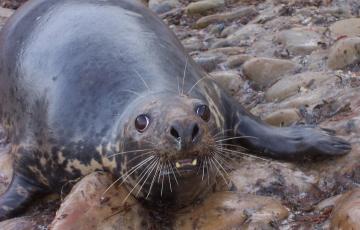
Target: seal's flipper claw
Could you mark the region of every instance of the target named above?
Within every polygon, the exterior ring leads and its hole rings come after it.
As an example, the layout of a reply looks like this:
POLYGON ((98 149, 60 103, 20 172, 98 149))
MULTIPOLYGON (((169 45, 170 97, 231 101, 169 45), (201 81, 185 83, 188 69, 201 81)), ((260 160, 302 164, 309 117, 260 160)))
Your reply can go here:
POLYGON ((0 221, 10 218, 15 216, 23 210, 38 193, 41 189, 37 186, 27 180, 23 177, 18 175, 14 175, 12 180, 8 188, 5 193, 0 196, 0 221))

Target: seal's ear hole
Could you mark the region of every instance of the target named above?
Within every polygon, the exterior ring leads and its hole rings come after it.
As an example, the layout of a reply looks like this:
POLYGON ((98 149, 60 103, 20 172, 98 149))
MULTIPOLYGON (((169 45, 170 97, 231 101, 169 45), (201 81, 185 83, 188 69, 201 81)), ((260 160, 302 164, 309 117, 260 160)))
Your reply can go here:
POLYGON ((197 115, 201 117, 205 122, 206 120, 206 122, 210 120, 210 115, 211 113, 209 107, 206 105, 201 105, 197 107, 196 110, 197 115))
POLYGON ((149 115, 143 114, 139 115, 135 120, 135 127, 137 130, 138 131, 142 133, 143 132, 144 132, 149 125, 150 124, 150 120, 148 116, 149 115))

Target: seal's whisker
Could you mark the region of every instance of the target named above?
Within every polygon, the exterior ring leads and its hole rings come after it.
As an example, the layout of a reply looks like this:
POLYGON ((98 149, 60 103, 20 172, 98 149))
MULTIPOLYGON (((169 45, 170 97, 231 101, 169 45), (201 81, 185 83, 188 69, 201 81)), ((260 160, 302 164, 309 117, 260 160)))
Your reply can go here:
MULTIPOLYGON (((202 166, 202 176, 201 180, 203 181, 205 172, 205 165, 204 160, 201 162, 202 166)), ((209 172, 208 171, 208 173, 209 173, 209 172)))
POLYGON ((250 138, 251 140, 251 138, 258 139, 257 137, 249 136, 237 136, 239 137, 235 137, 220 139, 219 139, 214 142, 222 142, 230 140, 239 139, 246 139, 250 138))
POLYGON ((132 162, 137 159, 146 155, 155 153, 155 151, 151 151, 143 153, 142 153, 135 157, 130 160, 127 161, 127 165, 128 164, 132 162))
POLYGON ((155 179, 158 173, 160 173, 159 169, 161 162, 160 164, 160 160, 159 159, 154 175, 152 181, 150 185, 150 187, 146 197, 147 200, 148 198, 151 193, 151 191, 155 181, 155 179))
POLYGON ((219 166, 228 177, 229 175, 227 171, 218 160, 216 157, 217 154, 214 154, 213 159, 219 166))
POLYGON ((156 164, 151 167, 151 170, 148 174, 146 178, 139 189, 136 195, 137 197, 138 195, 141 191, 146 182, 155 168, 156 168, 160 161, 158 157, 158 159, 154 161, 156 161, 156 164))
POLYGON ((228 149, 223 149, 222 152, 223 150, 222 154, 225 154, 222 156, 229 155, 237 157, 246 157, 263 161, 268 163, 275 164, 282 167, 286 168, 290 168, 289 167, 285 165, 280 162, 275 161, 275 160, 264 158, 257 156, 256 156, 239 151, 232 150, 228 149))
POLYGON ((125 173, 125 174, 121 176, 117 179, 103 192, 101 197, 103 198, 103 197, 109 189, 122 179, 124 180, 123 181, 123 182, 126 181, 127 178, 133 173, 143 165, 147 163, 149 161, 155 157, 153 156, 151 156, 142 161, 131 169, 129 172, 129 173, 125 173), (127 177, 124 179, 122 178, 124 178, 125 175, 127 177), (130 173, 130 172, 132 169, 133 171, 130 173))
POLYGON ((123 203, 125 202, 135 189, 141 182, 145 177, 153 165, 157 162, 155 158, 154 160, 150 162, 150 163, 144 170, 140 175, 142 175, 140 179, 138 181, 129 192, 128 194, 123 201, 123 203))
POLYGON ((139 149, 137 150, 132 150, 128 151, 120 152, 107 156, 109 158, 115 156, 124 154, 129 153, 141 152, 146 151, 151 151, 155 149, 139 149))
POLYGON ((179 185, 176 175, 174 171, 172 163, 169 161, 167 162, 170 164, 170 168, 174 178, 177 185, 179 185))
POLYGON ((223 135, 228 132, 233 130, 231 129, 224 129, 226 130, 222 130, 216 133, 211 137, 215 138, 219 136, 219 135, 223 135))
POLYGON ((161 174, 162 174, 163 163, 160 163, 159 173, 157 183, 160 183, 161 174))
POLYGON ((205 157, 206 161, 205 159, 207 171, 207 181, 209 186, 210 182, 210 178, 209 173, 210 175, 209 171, 210 173, 209 166, 209 162, 208 157, 205 157))
MULTIPOLYGON (((211 160, 211 161, 214 166, 221 176, 226 184, 228 185, 229 183, 226 179, 222 171, 218 168, 216 164, 218 163, 215 162, 215 158, 213 156, 211 160)), ((225 170, 224 172, 227 174, 227 173, 225 170)), ((222 167, 220 163, 219 165, 222 167)))
POLYGON ((227 149, 225 148, 228 147, 232 147, 243 150, 243 151, 247 151, 248 149, 242 146, 231 144, 226 143, 222 143, 220 144, 216 144, 215 146, 223 148, 227 149))
POLYGON ((145 164, 150 162, 148 161, 153 161, 151 160, 156 156, 153 156, 146 158, 150 160, 146 160, 146 162, 142 161, 142 164, 141 162, 136 166, 133 167, 121 177, 120 178, 120 179, 123 178, 123 180, 119 185, 121 186, 127 179, 129 177, 140 168, 145 164), (150 157, 151 159, 149 159, 150 157))
POLYGON ((167 173, 168 177, 167 175, 169 183, 170 192, 172 192, 172 188, 171 177, 169 175, 170 171, 170 167, 168 162, 167 165, 168 175, 167 173))
POLYGON ((146 82, 145 80, 135 68, 134 71, 136 74, 142 81, 145 86, 148 90, 149 91, 151 92, 150 88, 146 82))
MULTIPOLYGON (((162 175, 161 189, 161 194, 160 192, 161 197, 162 197, 164 185, 164 181, 165 173, 161 173, 162 175)), ((164 165, 165 167, 165 164, 164 165)))
POLYGON ((203 77, 194 83, 194 85, 187 91, 187 95, 189 95, 196 85, 205 79, 210 78, 212 77, 206 76, 205 76, 203 77))
POLYGON ((185 94, 184 93, 184 87, 186 75, 187 68, 188 62, 188 57, 186 57, 186 61, 183 75, 182 84, 182 90, 181 95, 185 94))

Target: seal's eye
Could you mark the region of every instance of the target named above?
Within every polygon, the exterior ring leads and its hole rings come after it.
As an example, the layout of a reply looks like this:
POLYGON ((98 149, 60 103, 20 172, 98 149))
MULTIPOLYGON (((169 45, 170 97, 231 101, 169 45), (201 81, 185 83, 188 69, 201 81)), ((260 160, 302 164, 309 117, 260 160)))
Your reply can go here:
POLYGON ((207 122, 208 121, 210 120, 210 113, 211 115, 209 107, 206 105, 201 105, 197 107, 196 111, 197 115, 199 115, 203 120, 207 122))
POLYGON ((145 131, 145 129, 149 126, 150 122, 150 120, 148 116, 144 114, 141 115, 140 115, 136 118, 135 122, 135 126, 137 130, 137 131, 141 132, 141 133, 145 131))

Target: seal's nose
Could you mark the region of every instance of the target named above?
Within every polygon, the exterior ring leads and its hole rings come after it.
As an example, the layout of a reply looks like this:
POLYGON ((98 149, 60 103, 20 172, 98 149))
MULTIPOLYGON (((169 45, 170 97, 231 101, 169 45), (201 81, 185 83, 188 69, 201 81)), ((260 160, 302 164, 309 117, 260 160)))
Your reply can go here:
POLYGON ((171 125, 170 129, 170 133, 171 137, 175 139, 178 144, 180 144, 179 149, 180 150, 181 149, 182 150, 190 147, 198 141, 200 136, 200 130, 199 125, 195 122, 193 122, 189 124, 185 124, 182 122, 175 122, 171 125))

